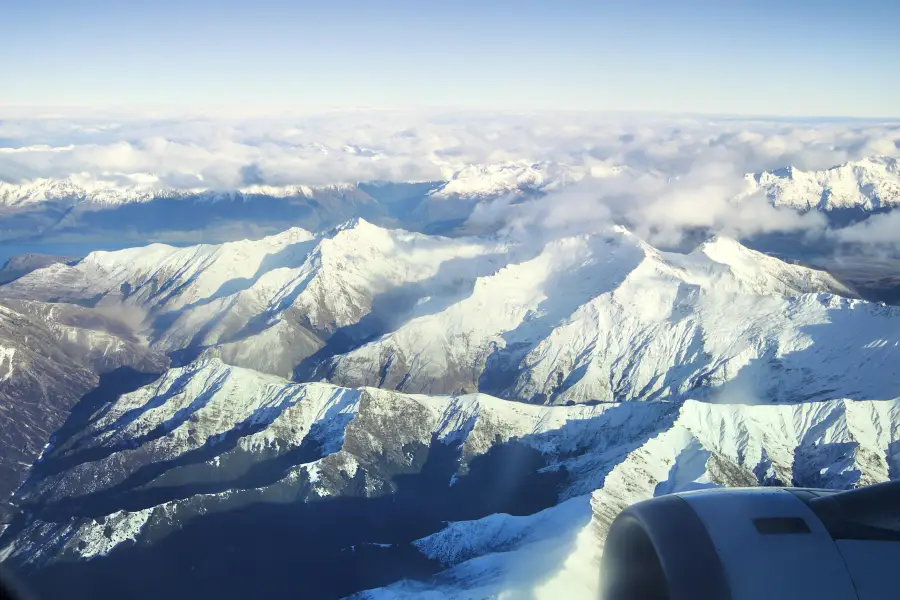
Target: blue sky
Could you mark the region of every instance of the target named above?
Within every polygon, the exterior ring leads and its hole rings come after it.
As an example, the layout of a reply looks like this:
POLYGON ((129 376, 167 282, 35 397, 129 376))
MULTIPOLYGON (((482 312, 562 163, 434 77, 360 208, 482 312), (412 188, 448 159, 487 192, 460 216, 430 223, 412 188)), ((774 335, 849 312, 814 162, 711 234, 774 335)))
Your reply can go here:
POLYGON ((572 0, 503 2, 458 0, 319 1, 159 0, 5 0, 0 30, 5 49, 0 58, 0 104, 6 106, 154 108, 190 111, 213 109, 244 114, 347 108, 450 108, 536 110, 584 110, 809 116, 900 117, 900 34, 900 3, 896 0, 819 1, 663 0, 600 1, 572 0))

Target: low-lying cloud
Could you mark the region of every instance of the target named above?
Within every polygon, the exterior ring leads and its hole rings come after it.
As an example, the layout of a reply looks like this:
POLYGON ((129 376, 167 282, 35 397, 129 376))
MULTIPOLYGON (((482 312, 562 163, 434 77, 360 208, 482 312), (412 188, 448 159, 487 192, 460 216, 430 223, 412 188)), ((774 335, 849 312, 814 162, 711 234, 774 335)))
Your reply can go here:
POLYGON ((742 238, 776 232, 799 232, 807 236, 821 236, 827 229, 827 218, 819 212, 800 213, 792 209, 774 206, 762 192, 748 193, 748 184, 743 173, 733 164, 723 162, 697 163, 684 174, 674 177, 658 173, 627 172, 604 179, 588 179, 523 203, 513 198, 504 198, 477 206, 468 222, 473 229, 504 228, 513 233, 532 235, 538 232, 551 237, 592 232, 612 223, 625 225, 650 243, 662 246, 677 246, 694 231, 713 232, 736 238, 742 238))
POLYGON ((299 117, 245 120, 117 118, 30 118, 26 115, 0 121, 0 181, 19 183, 41 178, 59 179, 71 176, 119 187, 134 184, 186 189, 231 189, 254 185, 323 185, 369 181, 439 181, 466 167, 515 161, 559 163, 585 176, 579 183, 550 191, 544 197, 522 203, 506 198, 478 206, 470 220, 473 227, 540 228, 546 232, 585 231, 611 221, 623 222, 654 243, 676 244, 693 229, 708 229, 737 237, 773 232, 795 231, 852 243, 895 243, 898 216, 879 216, 838 233, 828 232, 824 216, 777 208, 761 195, 749 195, 736 204, 733 199, 746 190, 745 174, 792 165, 804 170, 820 169, 874 155, 900 156, 900 124, 847 121, 807 122, 607 115, 579 113, 493 114, 420 114, 342 112, 299 117))
POLYGON ((829 236, 840 242, 848 244, 859 244, 878 247, 893 247, 900 246, 900 212, 895 211, 887 213, 876 214, 863 221, 844 228, 829 231, 829 236))
POLYGON ((201 119, 116 119, 17 118, 0 121, 0 181, 13 182, 87 174, 101 180, 112 175, 154 174, 164 186, 178 187, 192 183, 213 188, 240 187, 252 172, 253 181, 268 185, 322 185, 377 180, 439 180, 468 165, 501 163, 511 161, 555 161, 586 171, 622 164, 642 172, 658 172, 672 177, 697 171, 697 165, 723 164, 741 174, 793 165, 803 169, 818 169, 875 154, 899 155, 900 127, 896 124, 850 123, 801 123, 596 115, 579 113, 415 115, 349 112, 281 119, 229 120, 201 119))

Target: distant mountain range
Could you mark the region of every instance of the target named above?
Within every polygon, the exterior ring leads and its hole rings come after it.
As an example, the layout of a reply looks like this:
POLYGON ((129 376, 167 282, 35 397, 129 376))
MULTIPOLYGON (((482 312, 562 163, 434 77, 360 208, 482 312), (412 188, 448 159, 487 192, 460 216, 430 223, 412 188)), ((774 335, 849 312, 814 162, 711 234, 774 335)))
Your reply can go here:
MULTIPOLYGON (((0 241, 108 239, 143 241, 154 239, 173 242, 227 241, 276 233, 289 223, 315 231, 330 228, 357 215, 385 226, 399 226, 424 233, 456 233, 478 204, 509 195, 526 197, 543 194, 589 178, 635 177, 634 169, 619 167, 589 169, 548 162, 512 162, 488 165, 471 165, 448 175, 446 181, 350 183, 320 187, 251 185, 232 190, 217 190, 201 188, 180 189, 167 187, 153 175, 101 180, 78 175, 60 180, 41 179, 17 184, 0 182, 0 241)), ((859 219, 874 211, 885 211, 900 205, 900 168, 895 158, 875 157, 819 171, 804 172, 792 167, 747 176, 747 193, 763 191, 774 204, 803 211, 820 210, 833 214, 839 223, 859 219)))
MULTIPOLYGON (((360 186, 356 182, 315 187, 300 185, 275 186, 267 185, 251 185, 232 190, 217 190, 200 187, 190 188, 170 188, 150 174, 139 177, 133 176, 99 180, 85 175, 73 176, 63 179, 39 179, 17 184, 0 182, 0 204, 11 207, 20 207, 44 203, 63 203, 71 206, 84 203, 105 206, 147 202, 157 199, 187 199, 209 203, 249 199, 262 196, 275 198, 294 197, 312 198, 320 194, 348 192, 360 186)), ((447 181, 426 182, 434 188, 427 191, 432 195, 442 197, 471 198, 493 196, 525 189, 534 190, 557 187, 580 180, 586 174, 577 169, 556 163, 519 161, 489 165, 471 165, 452 174, 447 181)), ((374 182, 367 185, 374 187, 385 184, 374 182)))
POLYGON ((6 283, 33 271, 56 263, 72 264, 77 263, 80 258, 58 256, 43 254, 20 254, 10 257, 0 270, 0 284, 6 283))
POLYGON ((821 171, 804 171, 791 167, 748 176, 748 181, 765 192, 774 204, 804 210, 831 211, 853 209, 868 211, 888 210, 900 206, 900 160, 888 157, 873 157, 840 165, 821 171))

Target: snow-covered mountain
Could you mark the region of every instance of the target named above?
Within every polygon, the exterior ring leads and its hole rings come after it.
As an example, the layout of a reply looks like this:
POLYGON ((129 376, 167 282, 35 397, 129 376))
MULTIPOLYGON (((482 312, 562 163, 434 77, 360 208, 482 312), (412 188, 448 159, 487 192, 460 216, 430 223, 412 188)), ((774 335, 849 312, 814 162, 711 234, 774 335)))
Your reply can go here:
POLYGON ((404 581, 353 596, 361 600, 397 600, 422 597, 439 599, 521 597, 549 600, 562 597, 590 599, 598 596, 599 561, 607 529, 619 511, 634 502, 672 492, 726 486, 791 485, 842 489, 898 478, 897 420, 900 415, 900 399, 881 401, 838 400, 777 406, 721 405, 687 400, 659 432, 606 471, 601 487, 589 496, 577 496, 529 516, 492 515, 478 520, 452 523, 442 531, 413 542, 418 551, 440 562, 445 571, 428 581, 404 581))
POLYGON ((11 494, 19 485, 32 462, 40 453, 49 435, 65 422, 73 406, 98 383, 98 375, 126 366, 145 372, 161 372, 168 363, 163 354, 154 351, 132 333, 126 322, 91 309, 67 304, 48 304, 31 301, 3 300, 0 306, 0 438, 0 524, 5 523, 12 514, 8 501, 11 494))
MULTIPOLYGON (((461 235, 502 226, 500 217, 478 225, 468 221, 480 206, 492 214, 508 203, 522 203, 582 181, 619 178, 618 187, 625 195, 632 186, 638 190, 649 181, 659 185, 680 181, 680 175, 605 163, 593 164, 519 160, 506 162, 470 164, 442 163, 443 179, 429 182, 397 181, 342 183, 321 186, 249 184, 226 189, 203 187, 201 178, 182 188, 151 174, 75 174, 62 179, 38 179, 16 183, 0 182, 0 241, 21 240, 63 241, 98 240, 170 241, 176 243, 208 240, 225 241, 276 233, 288 222, 314 231, 330 228, 358 215, 380 225, 430 233, 461 235)), ((735 200, 757 192, 765 193, 774 204, 802 211, 824 210, 839 226, 900 205, 900 169, 896 158, 875 156, 819 171, 805 172, 793 167, 746 175, 746 188, 735 200)))
MULTIPOLYGON (((303 589, 312 597, 350 593, 384 580, 374 575, 338 582, 308 581, 320 563, 305 564, 315 552, 329 559, 331 569, 358 568, 360 560, 388 566, 392 576, 441 574, 422 582, 401 582, 361 597, 408 597, 428 591, 439 597, 487 598, 503 591, 554 589, 554 579, 571 569, 596 577, 590 564, 598 555, 605 529, 618 510, 631 502, 668 492, 714 486, 790 484, 842 488, 885 480, 897 474, 900 399, 830 400, 773 405, 658 401, 567 406, 539 406, 514 403, 481 394, 427 397, 370 388, 352 390, 319 383, 298 384, 227 365, 208 355, 185 367, 172 369, 157 381, 100 406, 80 428, 54 440, 16 497, 30 517, 13 523, 2 539, 6 560, 40 576, 47 592, 69 583, 71 560, 97 587, 78 586, 87 595, 110 585, 140 598, 158 593, 174 571, 187 589, 226 590, 256 589, 259 594, 303 589), (322 533, 333 527, 333 540, 303 537, 314 530, 289 525, 313 514, 322 533), (254 576, 249 583, 242 568, 253 553, 254 576), (155 578, 139 575, 150 564, 155 578)), ((566 583, 586 588, 587 580, 566 583)))
POLYGON ((532 163, 524 161, 485 165, 471 165, 450 174, 446 183, 429 195, 440 197, 472 198, 501 195, 524 190, 533 191, 558 188, 581 180, 585 175, 582 169, 577 169, 563 164, 547 162, 532 163))
POLYGON ((315 188, 303 185, 278 186, 264 185, 248 185, 229 190, 218 190, 201 187, 179 188, 168 186, 157 177, 150 174, 122 175, 113 179, 97 179, 85 174, 58 179, 40 178, 19 183, 0 182, 0 205, 19 207, 47 202, 60 202, 70 205, 85 203, 106 206, 147 202, 157 199, 191 199, 203 202, 215 202, 264 196, 276 198, 299 197, 313 198, 317 193, 351 189, 355 186, 343 184, 315 188))
MULTIPOLYGON (((509 264, 495 274, 479 278, 469 296, 449 306, 410 319, 396 329, 357 348, 332 357, 316 374, 340 385, 374 385, 419 393, 446 393, 478 390, 524 401, 548 403, 676 398, 698 388, 714 389, 725 384, 743 386, 745 393, 769 400, 789 400, 810 390, 805 381, 822 369, 819 381, 823 394, 838 388, 852 394, 881 380, 861 374, 877 369, 868 357, 859 357, 860 378, 839 383, 825 365, 833 361, 845 361, 846 347, 855 345, 844 325, 829 326, 840 315, 857 323, 865 338, 858 346, 879 341, 899 312, 828 294, 849 292, 826 274, 774 260, 726 239, 713 240, 688 255, 658 252, 619 227, 606 234, 553 240, 531 259, 509 264), (818 359, 811 365, 806 355, 814 344, 818 359)), ((887 361, 894 348, 887 345, 880 359, 887 361)))
POLYGON ((0 284, 7 283, 33 271, 53 264, 62 263, 72 264, 77 262, 78 258, 57 256, 53 255, 30 253, 32 254, 22 254, 11 256, 4 265, 0 269, 0 284))
MULTIPOLYGON (((152 174, 124 174, 100 179, 83 172, 60 179, 36 179, 18 183, 0 182, 0 206, 24 208, 50 202, 70 206, 84 203, 94 205, 94 210, 128 204, 170 199, 187 200, 203 203, 257 200, 261 198, 303 198, 311 200, 330 195, 362 194, 377 188, 377 184, 338 183, 324 186, 251 184, 228 189, 214 189, 201 186, 173 187, 152 174)), ((895 157, 874 156, 815 171, 804 171, 792 166, 746 175, 749 190, 763 190, 775 204, 805 210, 829 210, 853 208, 872 210, 896 207, 900 202, 900 164, 895 157)), ((452 206, 454 200, 460 206, 509 194, 538 192, 559 189, 587 178, 605 178, 635 171, 622 166, 604 168, 579 166, 550 161, 532 162, 524 160, 491 164, 473 164, 444 169, 444 180, 433 182, 430 188, 422 188, 418 201, 422 203, 415 212, 420 218, 442 206, 452 206)), ((399 182, 395 185, 417 185, 412 182, 399 182)))
MULTIPOLYGON (((76 174, 60 179, 38 179, 16 183, 0 182, 0 241, 78 242, 84 240, 134 240, 136 245, 147 240, 176 242, 227 241, 276 233, 288 222, 314 231, 334 227, 357 215, 386 226, 401 226, 416 231, 448 233, 460 227, 478 204, 508 197, 524 197, 559 188, 586 177, 587 169, 553 162, 520 162, 443 166, 445 180, 425 182, 413 181, 393 181, 342 183, 316 186, 252 184, 223 189, 203 187, 202 178, 191 179, 187 187, 178 187, 152 174, 76 174)), ((611 176, 617 170, 591 171, 591 176, 611 176)))
MULTIPOLYGON (((573 598, 559 585, 574 581, 588 595, 605 529, 621 506, 652 495, 705 486, 789 484, 843 488, 897 477, 900 419, 898 358, 900 309, 867 303, 825 272, 786 263, 719 236, 685 254, 659 251, 622 227, 550 240, 496 236, 451 238, 381 228, 361 218, 319 234, 296 228, 260 240, 177 248, 159 244, 122 251, 93 253, 75 265, 52 264, 0 287, 0 298, 58 350, 69 337, 86 341, 70 361, 83 375, 83 390, 73 384, 50 425, 37 431, 32 449, 47 446, 12 501, 19 511, 0 539, 3 556, 49 597, 76 588, 86 596, 286 595, 302 588, 307 597, 486 597, 523 591, 573 598), (95 372, 157 358, 165 351, 177 362, 159 377, 130 375, 97 385, 95 372), (321 578, 321 572, 344 572, 347 577, 321 578)), ((37 342, 20 328, 7 334, 17 359, 37 342)), ((54 383, 77 377, 46 367, 54 383)))
POLYGON ((893 346, 882 342, 896 311, 848 299, 853 293, 825 273, 784 263, 724 238, 713 239, 690 254, 661 253, 621 228, 539 244, 508 239, 446 238, 380 228, 360 219, 317 237, 296 229, 263 240, 184 248, 158 245, 112 253, 94 253, 75 266, 51 265, 0 288, 0 296, 126 307, 143 313, 146 332, 157 348, 174 351, 212 347, 227 362, 284 376, 319 379, 353 387, 370 386, 433 394, 485 391, 507 398, 543 403, 675 398, 697 388, 712 389, 736 379, 746 394, 785 401, 810 391, 804 382, 819 370, 822 393, 842 389, 850 394, 888 384, 870 374, 892 356, 893 346), (847 346, 875 344, 868 356, 851 357, 853 377, 834 384, 829 361, 843 361, 847 346), (819 359, 810 367, 806 354, 814 343, 819 359))
POLYGON ((372 336, 413 310, 423 298, 436 297, 448 303, 471 286, 479 275, 497 270, 510 256, 510 245, 490 240, 444 238, 379 228, 360 218, 317 237, 297 228, 261 240, 182 248, 158 244, 119 252, 95 252, 74 266, 56 265, 29 274, 2 288, 0 296, 72 302, 94 302, 101 306, 124 306, 144 312, 149 334, 156 345, 167 350, 216 345, 223 357, 240 365, 288 376, 301 361, 320 349, 337 331, 354 339, 372 336))
MULTIPOLYGON (((245 185, 228 190, 210 188, 199 185, 188 187, 174 187, 152 174, 122 174, 98 178, 84 172, 59 179, 40 178, 16 183, 0 182, 0 206, 19 207, 50 202, 72 205, 85 203, 108 207, 123 204, 148 202, 157 199, 190 199, 203 202, 218 202, 238 199, 300 197, 312 199, 320 194, 356 190, 356 183, 337 183, 323 186, 291 185, 278 186, 261 184, 245 185)), ((451 197, 468 199, 495 196, 523 190, 553 189, 579 180, 586 175, 584 170, 558 163, 518 161, 505 163, 468 165, 458 169, 446 169, 446 181, 438 182, 429 195, 439 197, 451 197)))
MULTIPOLYGON (((0 183, 0 241, 22 241, 47 243, 105 241, 144 243, 148 240, 169 241, 177 243, 206 241, 229 241, 281 232, 287 223, 317 230, 337 225, 355 216, 392 222, 391 212, 398 209, 389 202, 380 202, 358 185, 337 185, 321 187, 252 185, 228 190, 160 187, 156 183, 136 185, 124 183, 69 178, 64 180, 43 180, 14 184, 0 183)), ((410 194, 426 194, 418 186, 409 184, 410 194)))
POLYGON ((850 162, 820 171, 804 171, 791 167, 746 176, 751 189, 762 189, 775 205, 805 210, 819 210, 830 211, 844 209, 858 209, 869 211, 895 208, 900 206, 900 162, 895 158, 880 156, 850 162))

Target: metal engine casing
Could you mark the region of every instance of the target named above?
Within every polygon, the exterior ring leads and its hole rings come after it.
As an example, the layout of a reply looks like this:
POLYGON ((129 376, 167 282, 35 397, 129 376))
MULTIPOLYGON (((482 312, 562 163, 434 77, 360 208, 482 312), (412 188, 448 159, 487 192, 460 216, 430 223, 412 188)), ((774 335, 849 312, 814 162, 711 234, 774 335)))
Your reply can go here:
POLYGON ((608 600, 880 600, 900 597, 900 489, 895 483, 844 492, 789 488, 714 489, 673 494, 638 503, 624 510, 614 521, 607 537, 601 568, 601 599, 608 600))

